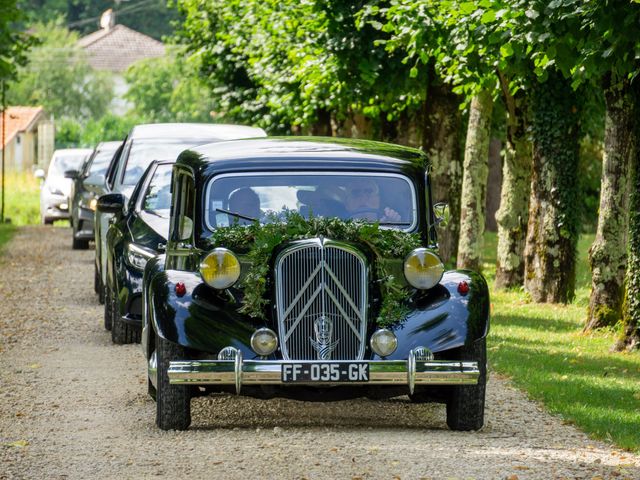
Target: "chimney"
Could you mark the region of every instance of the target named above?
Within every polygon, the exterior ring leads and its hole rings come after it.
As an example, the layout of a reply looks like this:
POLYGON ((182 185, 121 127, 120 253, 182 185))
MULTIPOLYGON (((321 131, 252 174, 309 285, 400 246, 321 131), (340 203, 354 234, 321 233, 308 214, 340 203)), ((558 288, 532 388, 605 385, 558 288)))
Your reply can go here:
POLYGON ((109 30, 115 25, 115 14, 112 9, 108 9, 101 15, 100 22, 100 27, 108 31, 109 30))

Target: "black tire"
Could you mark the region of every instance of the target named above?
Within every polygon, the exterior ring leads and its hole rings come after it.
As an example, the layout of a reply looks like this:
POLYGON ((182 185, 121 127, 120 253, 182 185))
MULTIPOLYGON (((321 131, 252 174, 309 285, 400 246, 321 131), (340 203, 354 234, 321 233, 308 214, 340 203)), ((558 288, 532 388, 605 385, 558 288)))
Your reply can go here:
POLYGON ((85 250, 89 248, 89 241, 87 240, 81 239, 77 239, 76 240, 75 235, 72 240, 72 249, 77 250, 85 250))
POLYGON ((157 360, 157 381, 156 404, 157 409, 156 422, 157 426, 163 430, 186 430, 189 426, 191 422, 190 402, 191 400, 190 387, 186 385, 173 385, 169 384, 168 371, 170 361, 175 360, 186 359, 185 348, 156 336, 157 360))
POLYGON ((102 283, 99 273, 98 274, 98 281, 99 285, 98 298, 100 304, 104 304, 105 302, 105 289, 102 283))
POLYGON ((110 291, 105 293, 103 293, 103 297, 107 298, 103 301, 104 305, 104 326, 107 331, 110 331, 112 328, 112 317, 113 311, 110 291))
POLYGON ((54 223, 54 219, 45 217, 42 217, 42 224, 47 225, 52 225, 54 223))
POLYGON ((459 360, 478 361, 480 373, 478 384, 452 387, 451 393, 446 406, 447 420, 447 424, 451 430, 463 431, 478 430, 484 425, 484 413, 486 382, 486 339, 482 338, 469 346, 462 347, 459 352, 459 360))
POLYGON ((96 294, 100 294, 100 282, 99 275, 94 261, 94 291, 96 294))
POLYGON ((111 330, 112 340, 113 344, 123 344, 140 343, 141 330, 132 325, 128 324, 123 321, 118 308, 117 300, 113 294, 111 294, 111 316, 112 326, 111 330))

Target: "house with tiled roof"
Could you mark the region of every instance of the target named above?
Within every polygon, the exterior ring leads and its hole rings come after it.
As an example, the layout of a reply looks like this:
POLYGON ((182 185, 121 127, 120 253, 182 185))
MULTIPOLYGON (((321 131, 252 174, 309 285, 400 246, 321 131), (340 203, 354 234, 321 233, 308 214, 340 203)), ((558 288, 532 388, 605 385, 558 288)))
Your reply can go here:
POLYGON ((0 114, 0 144, 4 153, 6 169, 16 171, 29 171, 38 166, 43 166, 47 164, 53 153, 54 147, 54 126, 52 118, 44 112, 43 107, 34 107, 15 106, 7 107, 6 111, 0 114))
POLYGON ((101 29, 79 39, 78 44, 87 54, 89 63, 94 69, 111 72, 114 80, 114 91, 116 98, 112 107, 113 113, 125 113, 127 105, 123 98, 128 88, 124 78, 124 74, 128 67, 140 60, 151 58, 160 57, 165 54, 165 47, 163 43, 153 38, 119 24, 115 24, 115 14, 109 9, 102 16, 100 23, 101 29))

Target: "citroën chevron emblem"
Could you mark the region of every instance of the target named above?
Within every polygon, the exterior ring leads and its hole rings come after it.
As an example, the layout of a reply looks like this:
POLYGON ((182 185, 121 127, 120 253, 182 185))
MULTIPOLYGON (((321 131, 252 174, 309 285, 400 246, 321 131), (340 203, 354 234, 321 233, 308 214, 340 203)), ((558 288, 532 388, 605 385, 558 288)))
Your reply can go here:
POLYGON ((332 341, 333 325, 332 321, 323 315, 318 318, 314 321, 314 328, 316 339, 309 338, 313 347, 317 351, 319 360, 330 360, 331 354, 338 344, 339 340, 332 341))

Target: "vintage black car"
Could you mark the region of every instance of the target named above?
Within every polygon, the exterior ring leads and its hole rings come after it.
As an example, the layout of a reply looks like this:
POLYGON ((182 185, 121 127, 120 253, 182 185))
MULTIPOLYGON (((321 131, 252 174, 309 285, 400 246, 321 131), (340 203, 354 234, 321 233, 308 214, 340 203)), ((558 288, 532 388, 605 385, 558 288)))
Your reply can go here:
POLYGON ((90 239, 94 241, 94 229, 93 225, 96 206, 98 197, 104 193, 105 187, 105 175, 111 161, 122 142, 116 141, 99 143, 93 151, 81 170, 72 170, 64 172, 66 177, 72 179, 70 198, 70 221, 72 228, 72 249, 88 249, 90 239))
POLYGON ((169 228, 169 212, 171 197, 170 188, 173 160, 161 162, 155 161, 147 169, 136 186, 127 204, 124 194, 116 193, 104 195, 98 201, 99 211, 114 214, 114 219, 107 230, 105 302, 104 317, 105 328, 111 331, 113 342, 117 344, 139 342, 142 325, 142 277, 147 261, 164 251, 169 228))
POLYGON ((157 400, 157 425, 162 429, 185 429, 191 424, 190 400, 194 395, 229 391, 257 397, 281 396, 312 401, 334 400, 361 396, 380 398, 407 395, 415 402, 446 402, 448 427, 457 430, 479 429, 483 426, 486 373, 486 337, 489 326, 489 297, 486 282, 479 273, 458 270, 446 271, 437 253, 436 216, 429 186, 429 163, 422 151, 371 141, 309 138, 243 140, 199 147, 183 152, 174 166, 170 231, 165 255, 150 260, 145 268, 142 342, 148 363, 149 394, 157 400))

